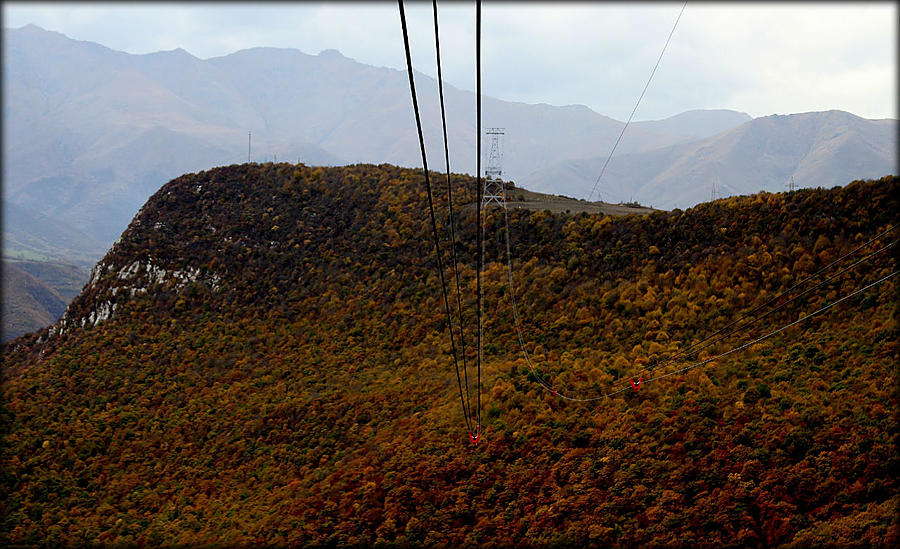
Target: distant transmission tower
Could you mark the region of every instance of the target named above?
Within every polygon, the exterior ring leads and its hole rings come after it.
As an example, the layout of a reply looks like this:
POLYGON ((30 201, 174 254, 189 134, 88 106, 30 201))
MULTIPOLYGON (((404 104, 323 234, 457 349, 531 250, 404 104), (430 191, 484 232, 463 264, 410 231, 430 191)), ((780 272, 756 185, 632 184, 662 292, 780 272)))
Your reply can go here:
POLYGON ((482 197, 482 208, 485 208, 492 204, 505 208, 505 199, 501 177, 502 171, 502 154, 500 146, 500 137, 504 135, 504 128, 487 128, 486 135, 491 136, 491 141, 488 161, 485 176, 484 193, 482 197))
POLYGON ((248 163, 252 162, 251 161, 251 138, 252 132, 248 132, 248 163))
POLYGON ((711 197, 711 201, 715 201, 720 195, 720 192, 718 188, 720 185, 718 174, 716 172, 716 180, 712 184, 711 197), (719 183, 719 185, 716 184, 719 183))
POLYGON ((789 189, 789 191, 793 192, 795 189, 796 188, 795 185, 793 176, 792 175, 790 181, 788 185, 789 189))

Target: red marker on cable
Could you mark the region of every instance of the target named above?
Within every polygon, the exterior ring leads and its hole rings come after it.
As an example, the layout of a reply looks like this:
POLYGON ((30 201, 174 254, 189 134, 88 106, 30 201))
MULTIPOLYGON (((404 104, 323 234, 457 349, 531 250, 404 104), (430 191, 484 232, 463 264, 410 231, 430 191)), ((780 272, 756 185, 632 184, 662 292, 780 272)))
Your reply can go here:
POLYGON ((642 375, 636 383, 633 379, 629 380, 631 381, 631 385, 634 391, 638 391, 643 380, 643 379, 642 375))
POLYGON ((474 436, 472 432, 469 432, 469 436, 471 441, 473 445, 477 445, 480 438, 480 426, 477 426, 474 436))

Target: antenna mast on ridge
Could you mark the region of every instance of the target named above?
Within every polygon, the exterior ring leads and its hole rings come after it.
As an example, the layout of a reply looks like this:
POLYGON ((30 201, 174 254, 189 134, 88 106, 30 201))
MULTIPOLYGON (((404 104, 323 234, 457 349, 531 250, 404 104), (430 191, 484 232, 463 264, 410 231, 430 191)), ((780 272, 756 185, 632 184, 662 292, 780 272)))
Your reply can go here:
POLYGON ((502 171, 502 153, 500 147, 500 137, 504 135, 504 128, 487 128, 486 135, 491 136, 491 141, 488 161, 485 173, 484 193, 482 197, 482 209, 492 204, 505 208, 505 199, 501 177, 502 171))

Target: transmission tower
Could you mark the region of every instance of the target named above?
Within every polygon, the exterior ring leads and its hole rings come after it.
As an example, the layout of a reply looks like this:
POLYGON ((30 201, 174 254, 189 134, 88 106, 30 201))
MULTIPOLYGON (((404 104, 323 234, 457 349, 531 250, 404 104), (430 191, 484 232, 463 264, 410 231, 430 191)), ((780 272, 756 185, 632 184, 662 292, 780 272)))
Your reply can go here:
POLYGON ((505 208, 505 199, 501 177, 502 171, 502 154, 500 146, 500 137, 504 135, 504 128, 487 128, 486 133, 491 139, 489 155, 485 175, 484 193, 482 197, 482 208, 485 208, 492 204, 505 208))
POLYGON ((721 196, 721 189, 720 191, 721 183, 718 175, 716 172, 715 177, 715 181, 712 183, 711 200, 714 201, 721 196))

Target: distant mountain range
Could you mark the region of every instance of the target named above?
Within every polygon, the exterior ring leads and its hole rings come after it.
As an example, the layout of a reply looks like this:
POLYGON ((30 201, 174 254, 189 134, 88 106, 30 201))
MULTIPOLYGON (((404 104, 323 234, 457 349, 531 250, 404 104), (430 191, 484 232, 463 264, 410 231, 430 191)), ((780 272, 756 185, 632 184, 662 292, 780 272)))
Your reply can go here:
MULTIPOLYGON (((248 160, 261 162, 277 160, 324 166, 363 162, 421 166, 406 72, 361 64, 330 49, 313 56, 292 49, 256 48, 202 61, 182 49, 136 56, 31 26, 4 30, 4 164, 5 254, 47 257, 89 267, 115 240, 148 197, 164 183, 180 174, 248 160), (65 246, 52 234, 65 234, 65 246)), ((733 110, 690 111, 661 121, 638 122, 629 127, 598 189, 600 199, 613 202, 634 199, 658 207, 687 206, 709 198, 711 183, 718 177, 722 194, 781 189, 792 174, 800 185, 829 185, 896 172, 896 120, 872 121, 837 112, 754 119, 733 110)), ((586 198, 624 124, 582 106, 534 105, 483 98, 484 126, 505 127, 503 176, 526 188, 586 198)), ((452 171, 475 172, 475 94, 445 85, 452 171)), ((431 168, 444 170, 436 80, 416 74, 431 168)))
MULTIPOLYGON (((328 165, 363 162, 421 165, 405 72, 360 64, 331 49, 313 57, 293 49, 256 48, 202 61, 181 50, 135 56, 31 26, 5 30, 3 69, 6 100, 4 105, 5 149, 4 196, 6 205, 18 207, 16 226, 5 226, 9 243, 42 242, 43 251, 54 247, 52 241, 35 236, 45 227, 41 214, 71 228, 70 234, 84 234, 84 249, 95 261, 121 232, 148 196, 164 183, 180 174, 247 160, 249 143, 252 161, 280 160, 328 165)), ((581 106, 558 107, 507 102, 484 98, 485 125, 505 127, 509 136, 504 144, 505 176, 515 179, 558 162, 590 157, 611 148, 623 124, 581 106)), ((474 94, 446 85, 452 170, 474 172, 474 94)), ((623 153, 649 150, 678 143, 748 117, 725 111, 707 113, 704 123, 691 123, 689 131, 634 126, 620 148, 623 153)), ((440 123, 435 80, 417 74, 432 168, 443 169, 440 123)))
POLYGON ((791 180, 799 187, 829 187, 845 184, 855 179, 875 178, 897 172, 897 120, 867 120, 842 111, 829 111, 757 118, 714 136, 654 150, 622 155, 610 162, 598 185, 597 179, 608 156, 561 162, 528 175, 519 182, 524 187, 546 192, 560 192, 577 197, 587 197, 596 184, 594 199, 610 201, 631 200, 665 209, 684 208, 711 199, 714 184, 719 196, 752 194, 761 190, 775 192, 786 191, 791 180))

